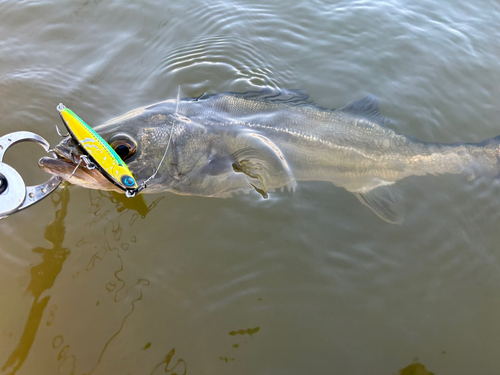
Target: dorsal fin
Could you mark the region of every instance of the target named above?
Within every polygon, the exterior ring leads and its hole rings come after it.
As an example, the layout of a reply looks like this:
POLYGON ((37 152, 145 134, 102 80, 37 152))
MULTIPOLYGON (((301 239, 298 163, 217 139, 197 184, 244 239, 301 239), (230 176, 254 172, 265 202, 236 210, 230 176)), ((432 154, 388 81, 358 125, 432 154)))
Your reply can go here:
POLYGON ((299 90, 276 89, 270 87, 266 87, 259 91, 248 91, 244 93, 230 92, 211 94, 204 94, 196 98, 190 99, 192 101, 199 101, 211 99, 223 95, 230 95, 250 100, 256 100, 268 102, 273 102, 286 104, 294 106, 310 106, 325 111, 332 111, 341 112, 359 117, 363 117, 372 122, 382 125, 385 125, 391 121, 382 115, 378 108, 378 98, 371 94, 357 101, 355 101, 341 108, 332 110, 316 105, 313 101, 309 99, 309 95, 303 89, 299 90))
POLYGON ((309 105, 313 103, 309 99, 309 94, 306 93, 305 90, 297 90, 275 89, 267 87, 260 91, 250 91, 245 93, 237 94, 235 93, 234 95, 249 99, 260 100, 268 102, 276 102, 285 103, 291 105, 309 105))
POLYGON ((221 95, 231 95, 233 96, 251 100, 256 100, 268 102, 277 102, 295 106, 306 105, 313 105, 314 103, 309 100, 309 94, 305 93, 305 90, 294 90, 278 89, 266 87, 259 91, 249 91, 244 93, 230 92, 219 94, 204 94, 194 100, 196 101, 209 99, 221 95))
POLYGON ((387 124, 390 120, 383 116, 380 112, 378 108, 378 98, 371 94, 357 101, 355 101, 337 110, 348 114, 365 117, 367 119, 379 124, 383 125, 387 124))

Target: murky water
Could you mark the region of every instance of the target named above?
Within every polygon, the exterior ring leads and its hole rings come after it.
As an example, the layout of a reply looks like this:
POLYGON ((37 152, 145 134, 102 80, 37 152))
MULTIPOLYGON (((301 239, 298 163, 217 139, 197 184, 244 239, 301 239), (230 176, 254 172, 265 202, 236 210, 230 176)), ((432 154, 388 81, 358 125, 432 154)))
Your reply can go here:
MULTIPOLYGON (((72 187, 59 191, 34 207, 0 222, 0 369, 2 374, 348 374, 365 375, 407 373, 424 367, 436 374, 499 374, 500 321, 500 182, 482 178, 469 183, 463 176, 413 177, 398 183, 406 198, 406 221, 400 226, 385 223, 348 193, 325 182, 300 183, 296 193, 278 193, 263 201, 257 194, 225 200, 163 194, 130 200, 118 195, 72 187)), ((306 90, 319 105, 333 109, 371 93, 379 97, 383 114, 395 120, 393 129, 426 141, 479 141, 500 134, 500 5, 494 1, 362 1, 350 2, 232 1, 149 2, 61 1, 0 1, 0 135, 22 129, 38 133, 54 144, 59 140, 53 125, 60 122, 55 106, 61 101, 94 125, 140 106, 175 97, 179 83, 184 97, 227 91, 242 92, 266 86, 306 90)), ((34 145, 21 145, 9 152, 7 161, 17 167, 31 184, 47 178, 35 165, 43 151, 34 145)))

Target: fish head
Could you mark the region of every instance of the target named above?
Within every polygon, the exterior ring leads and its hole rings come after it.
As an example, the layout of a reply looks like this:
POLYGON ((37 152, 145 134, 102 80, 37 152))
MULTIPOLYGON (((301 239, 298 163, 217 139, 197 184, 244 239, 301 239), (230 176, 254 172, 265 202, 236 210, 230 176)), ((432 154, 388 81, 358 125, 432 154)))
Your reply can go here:
MULTIPOLYGON (((153 174, 159 165, 166 149, 175 115, 176 105, 175 101, 169 101, 137 109, 107 122, 93 129, 109 144, 126 164, 139 185, 153 174)), ((39 165, 42 170, 57 176, 70 183, 87 188, 112 191, 125 192, 110 181, 98 168, 90 169, 83 163, 77 168, 83 154, 82 150, 71 137, 67 137, 52 149, 56 157, 44 157, 39 160, 39 165)), ((158 179, 162 179, 162 190, 166 189, 166 181, 168 174, 159 174, 158 179)), ((162 164, 170 163, 168 154, 162 164)), ((149 193, 155 190, 147 188, 149 193)))

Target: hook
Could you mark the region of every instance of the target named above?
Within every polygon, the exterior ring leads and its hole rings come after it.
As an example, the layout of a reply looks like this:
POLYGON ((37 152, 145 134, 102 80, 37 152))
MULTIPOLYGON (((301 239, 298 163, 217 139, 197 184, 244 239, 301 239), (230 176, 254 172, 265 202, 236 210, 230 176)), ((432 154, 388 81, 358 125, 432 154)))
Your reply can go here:
POLYGON ((57 125, 55 125, 56 129, 58 135, 62 137, 66 137, 70 135, 69 131, 66 135, 61 134, 61 133, 57 125))

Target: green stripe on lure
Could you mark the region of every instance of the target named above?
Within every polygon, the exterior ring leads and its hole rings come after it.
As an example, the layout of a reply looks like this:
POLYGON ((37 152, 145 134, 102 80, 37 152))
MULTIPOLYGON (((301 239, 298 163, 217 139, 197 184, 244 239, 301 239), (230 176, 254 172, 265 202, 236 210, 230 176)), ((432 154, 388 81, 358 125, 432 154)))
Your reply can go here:
POLYGON ((134 196, 140 189, 128 167, 107 142, 82 120, 71 110, 60 103, 57 107, 64 124, 72 137, 77 143, 86 155, 82 156, 79 163, 75 169, 79 166, 82 160, 86 162, 87 168, 92 169, 97 167, 102 174, 111 182, 125 191, 128 197, 134 196))

